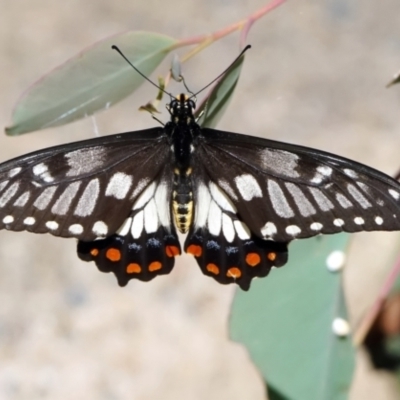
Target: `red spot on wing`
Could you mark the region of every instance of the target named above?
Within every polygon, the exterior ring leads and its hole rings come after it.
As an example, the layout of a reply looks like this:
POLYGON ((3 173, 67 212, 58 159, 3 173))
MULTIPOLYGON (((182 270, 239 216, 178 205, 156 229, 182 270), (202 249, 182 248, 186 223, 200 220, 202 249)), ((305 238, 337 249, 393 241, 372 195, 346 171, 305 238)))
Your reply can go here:
POLYGON ((200 257, 202 254, 202 248, 201 246, 192 244, 193 245, 188 246, 187 250, 186 251, 187 253, 192 255, 196 257, 200 257))
POLYGON ((220 271, 217 265, 216 265, 212 263, 208 263, 206 267, 207 271, 216 275, 218 275, 220 271))
POLYGON ((99 250, 96 248, 92 248, 94 249, 90 250, 90 254, 94 257, 95 257, 99 254, 99 250))
POLYGON ((150 264, 148 268, 150 272, 153 272, 161 269, 162 267, 162 266, 161 262, 155 261, 151 263, 150 264))
POLYGON ((121 253, 118 249, 114 248, 109 248, 106 252, 106 258, 110 260, 111 261, 116 262, 120 260, 121 258, 121 253))
POLYGON ((126 268, 126 272, 129 274, 140 273, 142 269, 140 265, 136 263, 130 263, 126 268))
POLYGON ((253 267, 259 264, 261 260, 261 257, 256 253, 250 253, 246 255, 246 263, 251 266, 253 267))
POLYGON ((173 257, 179 255, 180 255, 180 249, 176 246, 168 245, 170 246, 166 246, 165 251, 167 256, 169 257, 173 257))
POLYGON ((232 268, 229 268, 226 274, 227 277, 234 278, 240 278, 242 274, 239 268, 235 267, 230 267, 232 268))

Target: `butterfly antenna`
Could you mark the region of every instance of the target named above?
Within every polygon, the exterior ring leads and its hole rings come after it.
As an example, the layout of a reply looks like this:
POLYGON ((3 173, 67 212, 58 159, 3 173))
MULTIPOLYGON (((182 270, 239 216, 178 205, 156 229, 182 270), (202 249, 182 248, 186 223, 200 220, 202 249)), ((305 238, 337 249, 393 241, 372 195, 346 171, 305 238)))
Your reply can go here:
POLYGON ((240 59, 247 50, 251 48, 251 45, 247 45, 235 59, 224 71, 208 84, 196 93, 195 93, 190 97, 195 97, 200 93, 209 87, 214 83, 220 79, 232 66, 233 65, 240 59))
POLYGON ((112 45, 111 47, 112 49, 117 51, 133 69, 141 76, 150 83, 161 91, 168 95, 171 99, 172 98, 174 97, 168 92, 158 85, 151 80, 145 75, 136 67, 132 64, 129 60, 116 45, 112 45))

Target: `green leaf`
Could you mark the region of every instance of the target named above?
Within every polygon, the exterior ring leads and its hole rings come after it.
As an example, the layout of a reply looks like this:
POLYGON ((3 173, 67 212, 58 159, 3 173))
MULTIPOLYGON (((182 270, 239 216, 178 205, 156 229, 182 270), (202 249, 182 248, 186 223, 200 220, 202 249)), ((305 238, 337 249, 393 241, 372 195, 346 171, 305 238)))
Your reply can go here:
POLYGON ((346 234, 322 236, 294 242, 290 246, 290 259, 288 265, 272 271, 269 277, 254 282, 249 292, 238 291, 234 300, 230 324, 232 339, 243 343, 248 349, 253 360, 272 389, 269 395, 271 400, 283 398, 293 400, 347 399, 354 368, 354 351, 350 337, 339 337, 332 331, 332 323, 337 317, 347 320, 347 313, 341 283, 341 274, 327 270, 327 258, 334 251, 344 251, 349 238, 346 234))
POLYGON ((214 128, 218 123, 225 111, 228 105, 235 88, 239 79, 240 74, 244 59, 244 55, 237 60, 236 60, 215 86, 207 98, 207 100, 200 105, 196 111, 196 116, 202 115, 201 116, 198 122, 200 126, 205 127, 214 128))
POLYGON ((127 57, 144 75, 149 76, 160 63, 166 55, 178 42, 171 37, 149 32, 127 32, 107 39, 82 52, 51 72, 36 83, 26 92, 18 102, 12 116, 13 125, 5 130, 8 135, 17 135, 36 130, 62 125, 109 107, 127 96, 138 88, 143 81, 142 77, 115 51, 110 48, 113 44, 117 45, 127 57))

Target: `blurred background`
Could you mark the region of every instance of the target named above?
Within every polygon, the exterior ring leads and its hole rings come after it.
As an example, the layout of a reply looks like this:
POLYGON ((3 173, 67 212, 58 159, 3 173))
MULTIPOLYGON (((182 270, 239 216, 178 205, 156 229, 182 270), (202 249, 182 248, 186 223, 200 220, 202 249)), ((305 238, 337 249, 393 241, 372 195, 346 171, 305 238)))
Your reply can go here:
MULTIPOLYGON (((200 399, 261 400, 265 398, 263 382, 243 347, 228 339, 229 310, 235 287, 221 285, 202 275, 191 256, 182 256, 171 274, 146 283, 132 281, 126 288, 119 288, 113 276, 100 273, 93 264, 81 262, 76 256, 76 241, 25 233, 0 232, 0 399, 103 399, 107 400, 200 399)), ((400 68, 400 3, 396 0, 366 1, 326 0, 317 2, 289 1, 260 20, 252 27, 248 39, 254 48, 248 52, 236 93, 218 128, 323 149, 367 164, 393 176, 400 167, 400 86, 386 89, 385 85, 400 68)), ((264 5, 265 1, 215 0, 170 1, 162 4, 158 1, 122 1, 0 0, 0 127, 10 126, 13 106, 22 92, 44 74, 96 41, 126 30, 154 31, 182 39, 213 32, 242 19, 264 5)), ((356 325, 375 299, 386 273, 384 266, 390 267, 400 238, 397 233, 355 234, 345 277, 352 324, 356 325)), ((86 119, 66 126, 17 137, 0 136, 0 161, 44 147, 94 137, 93 121, 86 119)), ((216 77, 239 54, 238 33, 216 43, 185 64, 183 71, 190 88, 195 92, 216 77)), ((151 127, 155 123, 148 114, 137 112, 138 107, 154 97, 154 89, 144 84, 135 95, 95 118, 101 135, 151 127)), ((350 399, 395 399, 391 377, 373 371, 367 359, 361 352, 350 399)), ((171 55, 158 71, 165 74, 171 55)))

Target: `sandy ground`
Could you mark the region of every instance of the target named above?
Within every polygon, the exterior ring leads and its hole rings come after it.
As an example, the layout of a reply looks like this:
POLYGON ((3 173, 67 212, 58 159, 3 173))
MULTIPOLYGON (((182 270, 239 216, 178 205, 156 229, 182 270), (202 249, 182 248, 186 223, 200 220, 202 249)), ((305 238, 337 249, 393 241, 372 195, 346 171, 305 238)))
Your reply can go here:
MULTIPOLYGON (((121 400, 174 399, 197 400, 201 399, 260 400, 264 398, 263 383, 243 347, 228 340, 227 323, 234 288, 221 286, 202 275, 191 257, 182 257, 171 274, 149 283, 131 282, 124 290, 118 287, 113 276, 100 274, 94 266, 79 261, 75 253, 75 241, 22 233, 0 232, 0 399, 106 399, 121 400)), ((320 148, 363 162, 390 174, 399 170, 400 122, 400 87, 385 90, 385 84, 400 67, 400 5, 398 0, 364 1, 328 0, 317 2, 291 1, 254 25, 248 38, 254 48, 248 54, 236 95, 219 128, 320 148)), ((263 5, 263 1, 149 1, 0 0, 0 126, 9 125, 13 106, 22 91, 43 74, 94 42, 126 29, 156 31, 181 39, 217 30, 246 16, 263 5)), ((352 319, 355 325, 373 300, 386 273, 381 265, 388 265, 400 236, 393 234, 356 234, 346 275, 346 285, 352 319)), ((0 160, 55 144, 93 137, 93 124, 88 120, 16 138, 0 137, 0 160)), ((201 88, 225 68, 238 52, 238 35, 232 35, 209 48, 184 66, 185 75, 193 90, 201 88)), ((154 124, 148 116, 135 110, 155 94, 150 87, 144 85, 135 96, 97 117, 100 133, 106 134, 149 127, 154 124)), ((360 353, 351 399, 395 399, 391 377, 373 373, 364 355, 360 353)))

